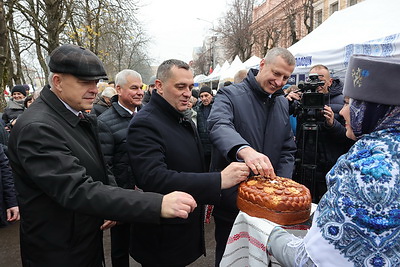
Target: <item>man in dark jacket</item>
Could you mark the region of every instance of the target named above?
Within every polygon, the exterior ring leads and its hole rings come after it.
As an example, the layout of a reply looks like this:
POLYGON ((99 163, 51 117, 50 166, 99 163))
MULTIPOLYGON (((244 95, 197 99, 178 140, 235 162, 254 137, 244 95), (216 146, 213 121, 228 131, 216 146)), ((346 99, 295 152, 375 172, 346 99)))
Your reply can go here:
POLYGON ((195 107, 195 111, 197 112, 197 128, 203 148, 203 149, 207 171, 208 169, 209 171, 211 159, 212 145, 209 138, 209 130, 207 124, 207 119, 210 113, 212 107, 213 101, 213 94, 211 88, 207 86, 204 86, 200 89, 199 96, 201 100, 200 104, 195 107))
MULTIPOLYGON (((313 202, 318 203, 320 199, 327 190, 325 177, 341 155, 347 152, 354 142, 350 139, 346 137, 346 130, 344 124, 344 119, 339 113, 343 106, 344 102, 342 93, 343 85, 339 80, 333 80, 330 76, 329 69, 323 65, 316 65, 310 68, 310 74, 317 74, 320 81, 324 84, 316 88, 316 92, 323 94, 324 98, 324 106, 319 110, 323 113, 314 121, 314 110, 299 110, 300 105, 294 101, 290 103, 292 111, 297 115, 296 143, 298 149, 296 155, 296 168, 293 177, 295 180, 307 186, 311 191, 313 202), (292 110, 295 105, 298 110, 292 110)), ((300 96, 296 96, 295 92, 288 95, 289 100, 295 99, 300 100, 300 96)))
MULTIPOLYGON (((219 201, 221 189, 228 188, 245 179, 250 171, 244 163, 231 164, 221 172, 206 173, 201 145, 195 126, 190 119, 184 117, 183 113, 187 108, 194 82, 192 73, 188 64, 179 60, 172 59, 163 62, 159 67, 157 73, 156 85, 157 91, 153 91, 150 102, 145 106, 134 116, 129 127, 127 140, 128 144, 128 152, 137 186, 144 191, 158 192, 163 194, 176 190, 190 193, 199 204, 213 204, 219 201)), ((176 219, 164 220, 161 225, 138 223, 133 224, 131 244, 131 256, 143 266, 186 266, 205 253, 204 236, 204 206, 202 205, 193 211, 187 220, 176 219)))
POLYGON ((43 88, 40 97, 29 107, 30 111, 22 114, 13 129, 9 142, 9 156, 14 176, 21 216, 20 243, 23 266, 103 266, 102 230, 113 224, 109 221, 104 223, 104 219, 121 221, 159 223, 161 217, 187 217, 189 212, 195 208, 196 204, 192 197, 186 193, 176 192, 172 196, 141 192, 115 187, 114 177, 108 173, 101 150, 97 132, 97 120, 95 115, 87 115, 82 112, 91 109, 98 90, 96 84, 99 79, 107 77, 102 63, 96 55, 88 50, 74 45, 62 45, 51 53, 48 66, 50 71, 49 78, 50 87, 43 88))
MULTIPOLYGON (((99 135, 102 149, 107 165, 110 167, 118 186, 123 188, 134 189, 134 180, 127 153, 126 136, 129 123, 133 116, 141 105, 143 97, 142 85, 142 79, 140 74, 133 70, 125 69, 118 73, 115 78, 117 94, 111 100, 113 105, 98 117, 99 129, 99 135)), ((130 224, 122 222, 110 229, 111 233, 111 259, 113 267, 129 267, 129 251, 130 229, 130 224)))
MULTIPOLYGON (((211 166, 211 170, 222 170, 229 162, 244 161, 254 174, 260 174, 264 176, 279 176, 291 178, 294 164, 294 154, 296 149, 289 121, 288 103, 279 90, 285 85, 295 66, 295 59, 289 51, 283 48, 274 48, 268 52, 265 58, 260 61, 260 71, 251 69, 243 82, 230 85, 219 90, 214 99, 214 104, 208 119, 208 123, 210 130, 210 139, 214 146, 211 166)), ((227 240, 238 211, 236 204, 238 186, 222 191, 221 202, 214 207, 213 214, 216 226, 215 235, 217 244, 216 251, 216 266, 218 266, 223 254, 227 240)))

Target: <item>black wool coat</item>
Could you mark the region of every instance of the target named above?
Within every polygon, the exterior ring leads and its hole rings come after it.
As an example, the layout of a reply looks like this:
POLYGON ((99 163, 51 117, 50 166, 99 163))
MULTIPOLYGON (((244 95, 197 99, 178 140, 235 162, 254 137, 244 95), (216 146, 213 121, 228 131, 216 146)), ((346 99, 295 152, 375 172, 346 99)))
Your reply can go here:
POLYGON ((190 120, 185 119, 183 114, 174 109, 165 99, 153 91, 150 102, 146 105, 134 116, 129 127, 127 140, 128 146, 128 153, 132 167, 136 184, 141 190, 166 194, 176 190, 186 192, 192 195, 199 206, 190 214, 188 219, 164 219, 160 225, 136 223, 133 226, 133 232, 131 242, 131 255, 137 261, 148 266, 184 266, 189 264, 205 253, 203 225, 204 215, 204 204, 213 204, 218 202, 221 190, 221 183, 220 172, 206 173, 201 145, 195 126, 190 120))
POLYGON ((97 133, 97 120, 93 114, 81 120, 64 105, 50 89, 45 87, 42 91, 40 97, 30 106, 29 111, 21 115, 13 129, 9 142, 9 158, 13 171, 21 216, 20 243, 23 266, 102 266, 103 257, 102 234, 100 227, 105 219, 130 222, 137 221, 158 223, 162 196, 158 194, 148 194, 116 187, 114 179, 107 171, 101 151, 97 133))

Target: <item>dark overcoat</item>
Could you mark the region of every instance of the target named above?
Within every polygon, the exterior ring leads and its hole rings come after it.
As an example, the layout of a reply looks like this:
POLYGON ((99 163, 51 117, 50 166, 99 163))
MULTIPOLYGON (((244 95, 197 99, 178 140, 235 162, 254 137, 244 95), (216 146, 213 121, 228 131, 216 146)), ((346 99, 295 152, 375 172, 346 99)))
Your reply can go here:
POLYGON ((2 145, 0 145, 0 227, 8 225, 6 213, 6 210, 10 208, 18 205, 17 202, 16 195, 12 173, 9 163, 8 159, 5 154, 2 145))
POLYGON ((133 227, 133 233, 131 241, 131 255, 137 261, 148 266, 183 266, 188 265, 204 253, 204 235, 203 230, 204 208, 203 204, 213 204, 219 201, 221 189, 221 182, 220 173, 204 173, 205 169, 201 146, 195 125, 182 114, 176 110, 165 100, 159 95, 154 90, 150 102, 146 105, 134 116, 129 127, 127 140, 128 146, 128 153, 137 186, 143 190, 165 194, 176 190, 186 192, 192 195, 198 203, 198 207, 190 214, 188 219, 163 219, 160 225, 135 223, 133 227))
POLYGON ((90 115, 82 120, 67 108, 47 86, 42 91, 40 97, 30 106, 29 111, 21 115, 13 129, 9 142, 9 158, 13 171, 21 216, 20 241, 23 266, 102 266, 103 257, 101 225, 104 219, 127 221, 159 222, 162 196, 157 194, 145 194, 132 190, 127 190, 106 184, 115 185, 114 178, 108 174, 100 148, 97 132, 95 115, 90 115))
MULTIPOLYGON (((289 121, 289 105, 287 100, 277 92, 272 95, 265 92, 260 86, 255 77, 259 71, 253 69, 248 72, 248 76, 241 83, 235 84, 222 88, 217 92, 211 112, 208 118, 208 125, 210 129, 210 139, 214 147, 212 158, 211 169, 220 170, 226 166, 229 162, 236 161, 236 151, 242 146, 246 145, 267 156, 270 160, 277 175, 283 177, 291 178, 294 166, 294 156, 296 149, 293 135, 289 121)), ((214 216, 219 216, 222 220, 234 221, 238 212, 236 204, 237 194, 237 186, 229 189, 223 190, 221 203, 214 208, 214 216)))

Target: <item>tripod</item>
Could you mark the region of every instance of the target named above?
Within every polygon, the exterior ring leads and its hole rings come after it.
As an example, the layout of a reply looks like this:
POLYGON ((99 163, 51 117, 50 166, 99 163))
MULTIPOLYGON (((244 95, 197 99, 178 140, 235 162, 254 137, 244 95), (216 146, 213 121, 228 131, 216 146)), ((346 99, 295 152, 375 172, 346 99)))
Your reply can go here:
POLYGON ((319 134, 318 125, 313 121, 308 122, 304 122, 301 126, 303 137, 301 145, 301 156, 299 164, 300 164, 299 173, 299 183, 303 184, 309 188, 312 198, 313 203, 318 203, 317 186, 318 181, 316 175, 317 162, 318 142, 318 132, 319 134))

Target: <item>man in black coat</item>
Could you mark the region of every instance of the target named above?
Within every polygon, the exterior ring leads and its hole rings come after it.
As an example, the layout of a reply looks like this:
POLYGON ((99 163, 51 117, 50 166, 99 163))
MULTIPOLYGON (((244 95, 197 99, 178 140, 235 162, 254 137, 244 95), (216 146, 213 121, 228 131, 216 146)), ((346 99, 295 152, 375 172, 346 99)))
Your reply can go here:
POLYGON ((293 102, 290 103, 292 111, 296 113, 297 117, 296 138, 297 149, 296 158, 296 168, 293 177, 293 179, 307 186, 311 191, 314 203, 318 203, 320 199, 327 190, 325 177, 341 155, 347 152, 355 142, 346 137, 346 131, 344 119, 339 113, 343 106, 344 102, 344 98, 342 94, 343 85, 338 81, 331 78, 329 70, 326 66, 320 64, 312 66, 309 73, 318 75, 318 81, 324 82, 314 90, 318 93, 323 94, 323 105, 318 109, 300 109, 300 107, 293 99, 301 100, 301 96, 292 92, 286 97, 293 102), (321 112, 319 116, 315 116, 315 112, 321 112), (293 110, 295 105, 298 110, 293 110))
MULTIPOLYGON (((111 100, 113 105, 98 117, 99 129, 99 135, 102 149, 107 165, 110 167, 118 186, 123 188, 134 189, 134 181, 132 172, 128 158, 126 142, 126 136, 129 123, 133 116, 138 110, 142 104, 143 94, 142 86, 143 86, 141 75, 133 70, 125 69, 118 73, 115 78, 117 94, 111 100)), ((130 229, 130 224, 122 222, 110 229, 111 233, 111 259, 113 267, 129 267, 129 251, 130 229)))
POLYGON ((9 142, 9 157, 14 176, 21 216, 20 233, 20 241, 22 261, 23 266, 103 266, 102 230, 112 225, 109 220, 104 223, 104 219, 130 222, 137 221, 158 224, 161 217, 186 217, 197 205, 190 195, 180 192, 164 196, 152 193, 143 193, 116 187, 114 178, 107 170, 101 150, 97 132, 97 120, 95 116, 84 114, 84 110, 90 110, 98 90, 96 85, 98 80, 107 77, 102 63, 97 56, 88 50, 74 45, 62 45, 51 53, 48 66, 50 71, 49 78, 50 87, 43 88, 40 97, 29 107, 30 111, 21 115, 12 131, 9 142))
MULTIPOLYGON (((128 146, 128 152, 137 186, 144 191, 156 192, 164 194, 177 190, 191 194, 199 204, 214 204, 220 201, 221 189, 228 188, 247 178, 249 171, 248 167, 243 163, 233 163, 220 172, 206 172, 202 151, 202 147, 195 126, 191 120, 184 117, 183 112, 187 109, 192 89, 194 85, 193 75, 187 63, 172 59, 163 62, 159 67, 157 73, 156 86, 157 92, 153 91, 150 102, 146 105, 134 116, 129 127, 127 140, 128 146)), ((144 223, 134 223, 132 228, 131 253, 133 258, 144 266, 186 266, 205 253, 204 236, 204 206, 201 205, 190 214, 188 220, 174 219, 166 219, 159 225, 144 223)))
POLYGON ((200 90, 199 95, 201 102, 194 108, 197 113, 197 128, 203 148, 203 149, 207 171, 208 169, 209 171, 211 160, 212 145, 209 137, 209 130, 207 124, 207 120, 211 110, 213 102, 213 96, 212 89, 207 86, 203 86, 200 90))

